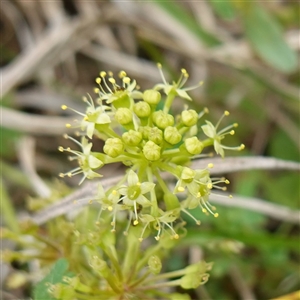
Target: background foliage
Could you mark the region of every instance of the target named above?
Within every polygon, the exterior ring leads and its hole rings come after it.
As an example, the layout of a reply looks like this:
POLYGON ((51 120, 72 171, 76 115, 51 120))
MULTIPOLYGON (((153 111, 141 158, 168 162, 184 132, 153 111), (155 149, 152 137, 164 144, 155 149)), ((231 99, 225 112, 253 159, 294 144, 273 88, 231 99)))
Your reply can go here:
MULTIPOLYGON (((80 98, 87 92, 92 93, 95 78, 100 70, 125 71, 144 88, 150 87, 160 79, 155 65, 159 60, 171 79, 183 66, 190 74, 190 85, 202 79, 205 85, 193 93, 194 108, 199 110, 208 105, 213 119, 217 120, 225 109, 231 112, 230 120, 239 122, 239 127, 231 141, 235 144, 244 143, 247 148, 242 155, 257 155, 299 161, 299 3, 295 1, 203 1, 199 2, 157 1, 148 2, 138 1, 18 1, 1 1, 1 71, 2 75, 1 168, 1 198, 2 222, 13 230, 18 231, 17 219, 28 212, 28 202, 32 209, 35 203, 28 197, 37 196, 56 200, 69 192, 68 188, 56 182, 57 174, 71 168, 65 157, 57 152, 58 145, 68 146, 61 136, 67 130, 63 125, 75 118, 60 111, 61 104, 66 104, 79 110, 85 110, 80 98)), ((210 279, 205 287, 190 294, 198 299, 266 299, 289 293, 300 288, 299 265, 299 225, 280 221, 247 210, 219 206, 219 219, 201 216, 202 224, 198 229, 191 223, 187 238, 182 247, 169 261, 169 268, 181 267, 198 255, 215 262, 210 279)), ((232 183, 230 187, 232 193, 250 197, 255 197, 295 209, 299 209, 299 173, 275 170, 240 172, 229 176, 232 183)), ((16 288, 10 287, 9 278, 25 266, 3 266, 5 283, 3 287, 8 297, 25 297, 31 294, 29 286, 21 285, 16 288)), ((107 177, 123 171, 117 167, 104 172, 107 177)), ((78 181, 69 179, 68 185, 75 186, 78 181)), ((4 240, 3 247, 14 247, 4 240)))

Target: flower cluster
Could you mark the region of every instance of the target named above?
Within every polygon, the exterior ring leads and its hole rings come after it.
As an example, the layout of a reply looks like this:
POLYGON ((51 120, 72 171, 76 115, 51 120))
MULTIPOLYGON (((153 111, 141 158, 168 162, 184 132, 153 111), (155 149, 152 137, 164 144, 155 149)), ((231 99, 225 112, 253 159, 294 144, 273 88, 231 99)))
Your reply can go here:
MULTIPOLYGON (((219 129, 222 119, 230 114, 226 110, 215 126, 206 119, 201 127, 200 120, 208 111, 207 107, 199 112, 186 106, 179 115, 174 116, 171 111, 173 100, 177 97, 193 101, 186 91, 199 87, 202 83, 190 88, 183 88, 189 76, 185 69, 181 69, 181 75, 177 82, 168 83, 163 75, 161 65, 157 64, 163 80, 163 82, 143 92, 139 90, 136 81, 131 79, 123 70, 119 74, 119 85, 111 72, 101 72, 96 80, 98 86, 94 90, 98 97, 94 102, 90 96, 83 99, 88 105, 85 113, 78 112, 82 117, 79 127, 82 131, 81 143, 75 140, 82 150, 78 151, 67 148, 59 147, 59 151, 65 151, 75 155, 70 159, 78 159, 79 167, 61 176, 72 176, 79 173, 84 173, 81 181, 103 176, 97 172, 102 166, 113 163, 123 163, 129 169, 124 176, 115 186, 105 190, 100 183, 97 199, 101 206, 98 222, 100 222, 104 213, 111 215, 112 230, 116 231, 116 223, 119 215, 127 213, 129 222, 125 231, 126 235, 131 226, 138 228, 141 241, 146 236, 146 232, 156 232, 155 237, 158 241, 164 233, 175 239, 179 238, 178 230, 182 229, 181 212, 186 213, 192 217, 188 210, 200 207, 204 213, 219 216, 209 202, 209 195, 213 189, 226 189, 225 185, 230 182, 224 178, 211 178, 209 170, 214 165, 210 164, 206 168, 194 170, 190 166, 191 159, 207 156, 204 150, 212 145, 216 153, 224 157, 224 149, 242 150, 245 146, 231 147, 226 146, 222 143, 226 135, 233 135, 236 124, 219 129), (104 140, 103 152, 92 152, 92 137, 104 140), (174 177, 177 181, 175 188, 170 186, 165 179, 174 177)), ((63 104, 62 109, 68 108, 63 104)), ((196 220, 197 225, 201 222, 196 220)))

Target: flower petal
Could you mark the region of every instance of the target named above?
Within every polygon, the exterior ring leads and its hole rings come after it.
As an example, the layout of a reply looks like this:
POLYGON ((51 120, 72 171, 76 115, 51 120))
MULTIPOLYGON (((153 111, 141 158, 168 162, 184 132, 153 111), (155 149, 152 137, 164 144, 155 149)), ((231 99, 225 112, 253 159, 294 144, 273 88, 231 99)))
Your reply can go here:
POLYGON ((132 186, 137 185, 137 184, 139 181, 139 179, 136 173, 132 170, 131 169, 128 173, 127 182, 128 180, 128 186, 132 186))

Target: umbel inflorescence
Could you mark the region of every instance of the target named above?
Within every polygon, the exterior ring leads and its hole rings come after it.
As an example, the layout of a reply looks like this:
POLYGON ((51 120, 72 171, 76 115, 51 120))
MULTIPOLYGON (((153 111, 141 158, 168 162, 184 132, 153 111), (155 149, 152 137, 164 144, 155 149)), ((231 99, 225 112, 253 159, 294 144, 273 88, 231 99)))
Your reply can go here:
MULTIPOLYGON (((126 235, 132 226, 138 231, 140 240, 153 232, 156 240, 160 239, 162 235, 168 235, 175 240, 179 238, 178 230, 182 227, 181 212, 191 215, 188 211, 199 206, 205 214, 218 215, 208 201, 211 190, 215 188, 225 190, 229 181, 224 178, 211 178, 209 170, 214 165, 210 164, 204 169, 194 169, 190 166, 191 160, 205 156, 202 151, 208 147, 213 147, 216 153, 224 157, 224 149, 237 150, 242 150, 245 146, 231 147, 225 146, 223 142, 226 135, 234 135, 235 123, 220 130, 220 125, 223 118, 230 114, 226 110, 215 126, 211 122, 201 120, 208 111, 207 107, 198 112, 185 105, 181 113, 175 116, 172 113, 172 103, 176 97, 192 101, 187 91, 199 87, 201 83, 194 87, 183 88, 189 76, 185 69, 181 69, 181 75, 177 82, 169 83, 164 78, 160 63, 158 66, 163 82, 143 92, 139 90, 136 81, 129 78, 123 70, 119 74, 120 85, 111 72, 100 72, 100 76, 96 80, 98 87, 94 89, 98 98, 94 101, 91 96, 82 98, 87 105, 86 113, 76 112, 83 117, 79 125, 82 131, 81 136, 81 142, 67 136, 80 146, 81 150, 59 147, 59 151, 67 151, 73 155, 69 158, 78 160, 79 167, 61 176, 71 176, 82 173, 82 181, 103 176, 97 171, 105 165, 115 163, 122 163, 127 167, 127 171, 123 178, 114 186, 106 189, 99 183, 98 195, 95 200, 100 204, 100 211, 97 223, 101 222, 104 214, 109 214, 111 218, 112 231, 118 230, 117 221, 119 215, 127 214, 128 224, 124 230, 126 235), (92 151, 92 138, 98 138, 104 141, 103 152, 92 151), (176 185, 170 188, 165 179, 164 174, 168 174, 177 180, 176 185)), ((64 104, 61 109, 68 109, 64 104)), ((201 224, 197 219, 196 224, 201 224)))

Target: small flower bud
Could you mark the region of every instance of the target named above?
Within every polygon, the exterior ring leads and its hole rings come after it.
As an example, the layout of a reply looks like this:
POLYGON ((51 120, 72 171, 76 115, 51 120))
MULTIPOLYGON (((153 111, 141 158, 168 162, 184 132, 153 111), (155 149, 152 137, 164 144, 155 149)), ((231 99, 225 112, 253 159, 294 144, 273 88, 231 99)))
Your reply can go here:
POLYGON ((140 126, 138 130, 140 131, 138 132, 141 132, 144 139, 148 139, 149 134, 151 129, 151 127, 147 126, 140 126))
POLYGON ((196 111, 194 110, 183 110, 181 114, 181 118, 182 122, 185 126, 190 127, 196 124, 198 120, 198 115, 196 111))
POLYGON ((161 144, 163 138, 162 133, 162 131, 156 127, 152 127, 150 131, 149 130, 148 139, 152 141, 157 144, 161 144))
POLYGON ((172 115, 164 113, 162 110, 160 110, 153 113, 152 118, 154 122, 160 129, 164 129, 169 126, 172 126, 174 123, 174 118, 172 115))
POLYGON ((107 278, 109 274, 109 269, 107 264, 105 260, 100 259, 98 256, 94 255, 91 260, 90 262, 90 266, 97 271, 105 278, 107 278))
POLYGON ((143 150, 144 156, 150 161, 155 161, 159 159, 161 155, 161 147, 160 147, 153 142, 151 141, 149 141, 144 145, 143 150))
POLYGON ((204 283, 203 277, 207 278, 205 277, 208 277, 203 275, 205 274, 190 273, 192 274, 188 274, 182 277, 181 280, 180 286, 185 289, 194 289, 203 284, 207 281, 207 279, 204 283))
POLYGON ((140 118, 144 118, 149 117, 151 113, 151 109, 150 105, 146 102, 145 101, 141 101, 134 104, 133 109, 134 113, 140 118))
POLYGON ((164 139, 169 143, 173 145, 174 145, 180 142, 182 137, 181 135, 175 127, 169 126, 164 130, 164 139))
POLYGON ((141 132, 136 131, 132 130, 128 130, 130 131, 126 132, 122 135, 122 139, 126 145, 131 146, 136 146, 141 142, 142 138, 143 137, 141 132))
POLYGON ((107 139, 103 148, 104 153, 105 153, 111 157, 115 158, 123 152, 124 148, 123 142, 118 138, 110 138, 108 139, 107 139))
POLYGON ((118 108, 115 114, 115 119, 118 123, 122 125, 126 125, 132 122, 133 116, 131 110, 130 110, 127 108, 118 108))
POLYGON ((185 140, 185 145, 186 149, 190 154, 195 155, 200 154, 202 152, 203 148, 203 143, 200 141, 199 141, 197 137, 192 137, 185 140))
POLYGON ((152 274, 159 274, 161 270, 162 266, 162 265, 161 261, 159 257, 155 255, 154 255, 150 257, 148 261, 148 265, 150 270, 152 274))
POLYGON ((145 100, 148 104, 152 105, 154 105, 158 104, 161 98, 161 94, 158 91, 154 90, 146 90, 147 91, 144 91, 143 96, 144 102, 145 100))

